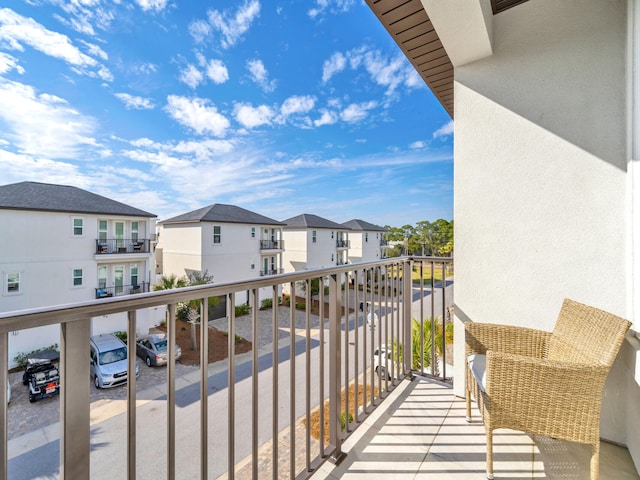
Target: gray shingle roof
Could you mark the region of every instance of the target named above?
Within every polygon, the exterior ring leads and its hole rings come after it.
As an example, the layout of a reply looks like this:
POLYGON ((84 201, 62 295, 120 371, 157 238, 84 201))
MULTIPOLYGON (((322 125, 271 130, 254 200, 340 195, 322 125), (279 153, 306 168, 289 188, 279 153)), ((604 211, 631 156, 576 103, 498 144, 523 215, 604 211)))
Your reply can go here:
POLYGON ((282 223, 270 218, 242 208, 233 205, 219 204, 213 204, 163 221, 158 223, 164 224, 169 223, 204 222, 237 223, 263 225, 282 225, 282 223))
POLYGON ((284 224, 286 224, 285 229, 314 228, 321 228, 337 230, 349 230, 349 227, 312 214, 302 214, 283 221, 284 224))
POLYGON ((342 224, 349 228, 356 231, 386 231, 386 229, 377 225, 358 219, 353 219, 349 221, 342 224))
POLYGON ((9 209, 64 212, 145 217, 156 217, 156 215, 125 204, 72 186, 68 186, 33 182, 22 182, 0 186, 0 209, 9 209))

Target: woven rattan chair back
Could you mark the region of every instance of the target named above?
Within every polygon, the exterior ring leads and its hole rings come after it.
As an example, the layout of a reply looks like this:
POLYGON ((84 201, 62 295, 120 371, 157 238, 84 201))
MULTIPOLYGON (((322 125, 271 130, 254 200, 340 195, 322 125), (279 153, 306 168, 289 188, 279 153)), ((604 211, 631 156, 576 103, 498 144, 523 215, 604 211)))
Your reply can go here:
POLYGON ((591 365, 612 366, 630 323, 626 320, 604 311, 574 301, 569 299, 565 299, 562 306, 556 325, 546 347, 545 357, 550 360, 591 365))

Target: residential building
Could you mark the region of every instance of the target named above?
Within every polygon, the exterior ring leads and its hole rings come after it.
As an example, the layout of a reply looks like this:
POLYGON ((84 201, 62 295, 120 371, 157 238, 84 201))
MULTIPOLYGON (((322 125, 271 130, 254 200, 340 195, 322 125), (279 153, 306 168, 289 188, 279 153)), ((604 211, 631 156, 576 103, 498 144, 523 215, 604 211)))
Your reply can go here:
MULTIPOLYGON (((222 204, 214 204, 159 222, 158 243, 160 273, 166 276, 172 275, 183 276, 192 271, 206 273, 213 277, 213 283, 224 283, 250 279, 261 276, 277 274, 283 272, 283 223, 237 206, 222 204)), ((249 296, 237 295, 236 304, 246 303, 249 296)))
MULTIPOLYGON (((1 312, 55 305, 59 305, 148 291, 154 265, 154 243, 155 215, 122 203, 75 187, 32 182, 23 182, 0 186, 0 223, 2 230, 0 237, 0 271, 2 275, 1 312)), ((9 344, 9 359, 11 363, 18 353, 27 353, 36 349, 59 343, 59 327, 40 327, 33 331, 12 333, 9 344)), ((94 334, 126 329, 126 314, 108 319, 94 319, 92 326, 94 334)), ((145 310, 138 313, 138 325, 141 331, 156 323, 158 314, 145 310)))
POLYGON ((284 226, 283 231, 286 247, 283 256, 284 272, 292 272, 346 264, 349 260, 349 227, 312 214, 302 214, 283 221, 284 226))
MULTIPOLYGON (((565 297, 612 312, 634 322, 633 331, 640 331, 640 40, 640 2, 633 0, 596 1, 590 0, 547 0, 509 1, 467 0, 460 2, 414 0, 403 3, 366 2, 454 120, 455 316, 455 391, 464 394, 464 322, 491 322, 534 327, 550 331, 565 297)), ((637 467, 640 461, 640 343, 637 333, 629 333, 606 384, 601 420, 601 437, 627 446, 637 467)))
POLYGON ((342 224, 350 229, 349 236, 350 243, 349 252, 349 259, 351 263, 369 262, 381 259, 387 257, 387 250, 386 229, 377 225, 358 219, 354 219, 342 224))

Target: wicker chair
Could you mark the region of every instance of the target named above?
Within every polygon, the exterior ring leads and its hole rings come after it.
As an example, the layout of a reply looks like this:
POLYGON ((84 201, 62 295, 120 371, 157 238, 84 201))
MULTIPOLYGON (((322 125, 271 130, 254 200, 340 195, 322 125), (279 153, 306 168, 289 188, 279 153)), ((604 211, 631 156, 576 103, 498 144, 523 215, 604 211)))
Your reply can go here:
POLYGON ((509 325, 470 323, 465 325, 467 363, 466 394, 467 421, 471 421, 471 393, 476 398, 486 430, 487 454, 487 478, 493 479, 493 431, 498 428, 507 428, 591 445, 592 453, 590 466, 591 480, 597 480, 599 475, 599 428, 602 396, 605 380, 631 323, 604 311, 566 299, 563 304, 553 333, 509 325))

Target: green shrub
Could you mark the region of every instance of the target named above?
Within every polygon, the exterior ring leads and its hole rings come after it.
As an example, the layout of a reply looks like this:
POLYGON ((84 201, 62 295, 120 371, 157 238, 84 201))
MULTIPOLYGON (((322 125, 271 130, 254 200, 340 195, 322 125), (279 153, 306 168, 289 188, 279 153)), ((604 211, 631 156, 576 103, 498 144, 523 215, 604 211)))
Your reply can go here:
POLYGON ((17 363, 20 368, 24 368, 27 363, 27 357, 33 354, 46 350, 54 350, 59 351, 58 345, 57 343, 43 348, 34 350, 30 352, 23 352, 19 353, 14 357, 14 361, 17 363))
POLYGON ((303 310, 307 309, 306 308, 306 303, 302 302, 303 303, 296 303, 296 309, 303 310))
POLYGON ((126 331, 118 331, 114 332, 114 335, 126 344, 128 335, 126 331))
POLYGON ((273 304, 273 299, 269 298, 262 300, 261 305, 261 310, 272 308, 273 304))
POLYGON ((248 304, 241 304, 243 305, 235 306, 235 315, 236 317, 249 314, 250 312, 250 305, 248 304))
MULTIPOLYGON (((341 430, 345 430, 346 426, 345 420, 346 418, 346 412, 342 411, 344 412, 341 412, 341 430)), ((350 412, 348 415, 348 423, 354 422, 353 421, 353 416, 350 412)))

